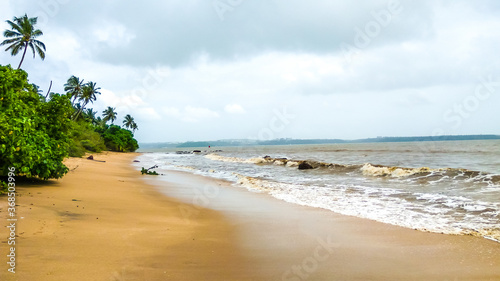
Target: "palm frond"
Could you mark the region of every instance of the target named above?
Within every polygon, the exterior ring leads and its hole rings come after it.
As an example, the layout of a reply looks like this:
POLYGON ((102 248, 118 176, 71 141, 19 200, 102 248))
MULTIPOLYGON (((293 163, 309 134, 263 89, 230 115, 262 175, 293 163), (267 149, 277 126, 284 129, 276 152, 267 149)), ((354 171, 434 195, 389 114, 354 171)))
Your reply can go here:
MULTIPOLYGON (((29 21, 30 25, 34 26, 35 24, 36 26, 38 17, 33 17, 35 18, 29 18, 29 21)), ((28 18, 27 14, 26 13, 24 17, 27 18, 28 18)))
MULTIPOLYGON (((21 35, 23 32, 22 28, 18 24, 13 22, 9 20, 5 21, 11 26, 11 29, 18 31, 21 35)), ((17 18, 14 18, 14 20, 15 22, 17 18)))
POLYGON ((35 45, 35 48, 40 58, 43 60, 45 59, 45 54, 44 50, 37 45, 35 45))
POLYGON ((12 39, 10 39, 4 40, 1 44, 0 42, 0 46, 1 46, 17 42, 19 40, 16 38, 12 39))
POLYGON ((27 43, 27 47, 28 47, 32 50, 33 54, 33 58, 35 58, 36 52, 35 53, 35 48, 33 42, 31 42, 31 41, 27 43))
POLYGON ((12 49, 11 51, 11 55, 17 55, 21 49, 22 50, 23 50, 25 45, 21 43, 17 43, 19 44, 14 44, 8 47, 6 50, 7 51, 11 49, 12 49))
POLYGON ((17 37, 22 37, 22 34, 18 33, 20 32, 16 32, 11 30, 5 30, 3 34, 4 36, 4 37, 8 38, 17 37))
POLYGON ((43 33, 41 30, 38 29, 32 32, 32 37, 35 38, 40 36, 44 34, 43 33))

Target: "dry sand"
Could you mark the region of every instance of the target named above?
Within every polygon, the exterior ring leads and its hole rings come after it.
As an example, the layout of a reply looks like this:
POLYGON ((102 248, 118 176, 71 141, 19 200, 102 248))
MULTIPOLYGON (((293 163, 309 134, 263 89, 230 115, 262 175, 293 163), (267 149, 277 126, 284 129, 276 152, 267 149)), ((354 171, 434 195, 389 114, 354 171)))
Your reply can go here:
MULTIPOLYGON (((15 274, 7 272, 7 230, 3 226, 0 233, 1 249, 0 280, 24 280, 28 281, 57 280, 65 281, 76 280, 221 280, 234 280, 247 275, 242 267, 230 267, 225 264, 244 264, 233 246, 233 230, 218 212, 196 208, 199 212, 195 220, 182 216, 179 207, 186 205, 161 195, 142 181, 140 172, 133 170, 130 164, 137 154, 108 153, 95 156, 106 163, 81 159, 68 159, 67 164, 72 170, 61 180, 27 186, 18 185, 17 211, 18 215, 17 265, 15 274)), ((0 216, 2 226, 6 225, 6 197, 1 197, 0 216)))
MULTIPOLYGON (((18 186, 18 230, 16 275, 8 273, 6 263, 8 231, 3 226, 0 232, 0 280, 230 280, 500 280, 500 243, 476 237, 443 235, 416 231, 352 217, 343 216, 327 211, 284 203, 263 194, 251 193, 223 182, 178 172, 170 172, 164 177, 141 176, 130 164, 137 154, 108 153, 95 156, 106 163, 71 158, 67 162, 72 171, 61 180, 18 186)), ((6 197, 0 197, 0 225, 6 225, 6 197)))

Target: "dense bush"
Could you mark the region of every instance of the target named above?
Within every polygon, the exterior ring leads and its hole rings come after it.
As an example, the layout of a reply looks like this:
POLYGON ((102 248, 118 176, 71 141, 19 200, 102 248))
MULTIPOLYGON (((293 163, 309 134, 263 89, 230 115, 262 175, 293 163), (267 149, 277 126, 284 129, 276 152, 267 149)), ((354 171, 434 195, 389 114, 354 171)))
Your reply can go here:
POLYGON ((95 131, 95 127, 88 122, 81 120, 71 122, 72 126, 70 134, 71 141, 69 147, 69 156, 74 157, 80 157, 84 155, 87 151, 94 152, 100 152, 107 149, 100 134, 95 131))
POLYGON ((61 162, 68 154, 70 119, 73 109, 68 97, 55 94, 51 96, 49 101, 45 101, 44 97, 40 96, 34 86, 28 83, 28 74, 22 70, 14 70, 9 66, 0 66, 0 175, 6 176, 8 167, 15 167, 18 174, 30 177, 38 177, 44 179, 62 177, 69 169, 61 162))
POLYGON ((138 145, 137 141, 133 138, 133 134, 131 131, 122 128, 116 125, 111 125, 109 126, 105 126, 102 130, 102 134, 105 144, 108 149, 112 151, 123 152, 132 152, 138 149, 138 145))

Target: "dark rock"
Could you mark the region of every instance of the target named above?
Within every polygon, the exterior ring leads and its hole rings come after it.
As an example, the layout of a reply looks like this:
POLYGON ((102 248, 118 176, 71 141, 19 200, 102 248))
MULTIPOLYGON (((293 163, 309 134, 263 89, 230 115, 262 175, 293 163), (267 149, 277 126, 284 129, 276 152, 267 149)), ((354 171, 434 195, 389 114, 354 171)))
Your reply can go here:
POLYGON ((201 153, 201 151, 199 150, 193 150, 193 153, 201 153))
POLYGON ((304 161, 305 162, 303 162, 298 165, 298 169, 300 170, 313 169, 314 167, 310 164, 304 161))
POLYGON ((141 162, 139 160, 135 160, 132 162, 137 162, 135 163, 141 162))
POLYGON ((89 155, 91 156, 87 157, 88 160, 94 160, 93 155, 89 155))

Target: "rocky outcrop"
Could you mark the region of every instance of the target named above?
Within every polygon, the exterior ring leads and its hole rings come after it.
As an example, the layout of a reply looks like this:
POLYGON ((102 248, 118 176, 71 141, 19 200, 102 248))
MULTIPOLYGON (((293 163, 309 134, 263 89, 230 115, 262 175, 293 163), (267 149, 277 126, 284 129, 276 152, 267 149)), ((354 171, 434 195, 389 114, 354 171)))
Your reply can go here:
POLYGON ((300 170, 313 169, 320 167, 326 166, 329 164, 315 161, 303 160, 295 160, 284 158, 273 158, 267 155, 263 157, 264 162, 263 160, 261 163, 268 164, 279 165, 283 165, 289 167, 296 167, 300 170))
POLYGON ((312 165, 306 161, 301 162, 298 166, 298 169, 301 170, 314 169, 313 165, 312 165))

